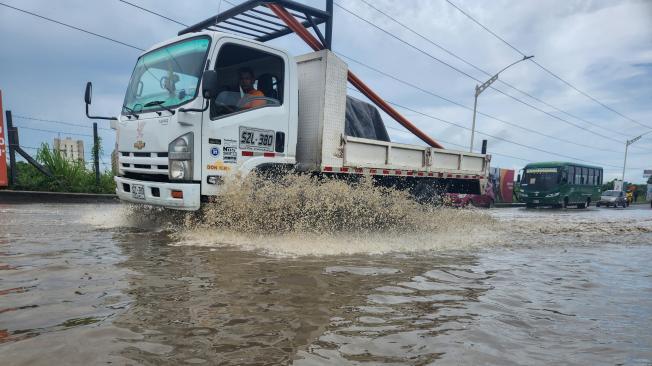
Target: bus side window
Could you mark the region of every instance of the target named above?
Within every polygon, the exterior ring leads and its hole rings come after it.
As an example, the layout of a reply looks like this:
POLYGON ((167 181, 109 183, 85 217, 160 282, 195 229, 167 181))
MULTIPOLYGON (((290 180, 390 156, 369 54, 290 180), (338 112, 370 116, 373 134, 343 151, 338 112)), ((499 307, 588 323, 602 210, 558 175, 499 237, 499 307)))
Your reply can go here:
POLYGON ((574 184, 575 173, 575 169, 574 166, 569 166, 568 169, 568 178, 569 176, 568 183, 570 184, 574 184))
POLYGON ((597 171, 597 175, 596 184, 598 185, 602 185, 602 169, 598 169, 597 171))
POLYGON ((584 168, 586 167, 582 168, 582 184, 586 185, 587 183, 588 185, 588 168, 584 168))
POLYGON ((588 184, 590 185, 594 185, 594 180, 595 172, 593 168, 590 168, 589 171, 589 175, 588 184))

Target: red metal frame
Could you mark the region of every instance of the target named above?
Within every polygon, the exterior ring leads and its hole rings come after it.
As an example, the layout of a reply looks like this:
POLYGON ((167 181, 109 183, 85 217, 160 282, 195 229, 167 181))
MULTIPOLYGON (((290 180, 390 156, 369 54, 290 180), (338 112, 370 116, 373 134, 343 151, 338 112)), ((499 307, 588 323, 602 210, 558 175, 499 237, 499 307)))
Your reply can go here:
MULTIPOLYGON (((348 81, 375 104, 416 136, 429 145, 436 148, 443 148, 443 146, 431 138, 413 124, 387 103, 364 83, 354 74, 348 70, 348 81)), ((265 5, 280 19, 315 51, 325 49, 325 46, 318 40, 303 26, 281 5, 271 3, 265 5)))

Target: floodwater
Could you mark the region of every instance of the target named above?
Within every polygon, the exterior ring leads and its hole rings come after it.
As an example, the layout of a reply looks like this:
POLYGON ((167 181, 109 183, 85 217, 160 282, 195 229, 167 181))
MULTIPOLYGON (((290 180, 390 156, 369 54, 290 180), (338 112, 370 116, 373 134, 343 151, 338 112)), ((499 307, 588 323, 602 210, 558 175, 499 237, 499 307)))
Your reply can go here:
POLYGON ((156 225, 133 224, 128 209, 120 205, 0 205, 0 364, 5 365, 387 365, 531 364, 562 365, 652 365, 652 210, 647 206, 626 209, 548 210, 503 209, 442 211, 442 215, 452 215, 452 229, 426 236, 401 233, 379 237, 334 234, 325 239, 319 235, 255 236, 221 235, 203 227, 179 231, 156 225), (471 230, 454 222, 463 218, 482 228, 471 230))

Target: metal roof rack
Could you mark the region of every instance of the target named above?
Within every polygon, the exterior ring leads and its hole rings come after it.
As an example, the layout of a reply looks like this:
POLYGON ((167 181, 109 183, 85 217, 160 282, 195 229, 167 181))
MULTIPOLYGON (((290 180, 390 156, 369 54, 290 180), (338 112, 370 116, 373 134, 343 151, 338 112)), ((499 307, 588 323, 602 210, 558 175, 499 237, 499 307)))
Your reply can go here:
POLYGON ((326 0, 326 11, 289 0, 250 0, 179 31, 178 35, 200 31, 206 29, 230 32, 253 39, 257 41, 264 42, 293 33, 292 29, 270 9, 269 5, 279 5, 286 9, 303 27, 312 29, 325 47, 331 49, 333 10, 333 0, 326 0), (325 23, 325 36, 321 31, 318 26, 325 23))

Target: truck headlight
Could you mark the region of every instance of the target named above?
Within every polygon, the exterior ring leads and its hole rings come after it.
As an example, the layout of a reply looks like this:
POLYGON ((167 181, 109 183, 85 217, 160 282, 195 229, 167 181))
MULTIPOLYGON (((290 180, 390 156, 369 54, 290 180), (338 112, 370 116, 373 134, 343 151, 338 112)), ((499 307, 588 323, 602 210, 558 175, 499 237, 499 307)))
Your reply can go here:
POLYGON ((170 143, 168 148, 169 172, 169 178, 172 180, 192 180, 193 152, 193 133, 191 132, 177 138, 170 143))
POLYGON ((555 197, 559 196, 560 193, 558 192, 554 193, 552 193, 545 196, 547 198, 555 197))

